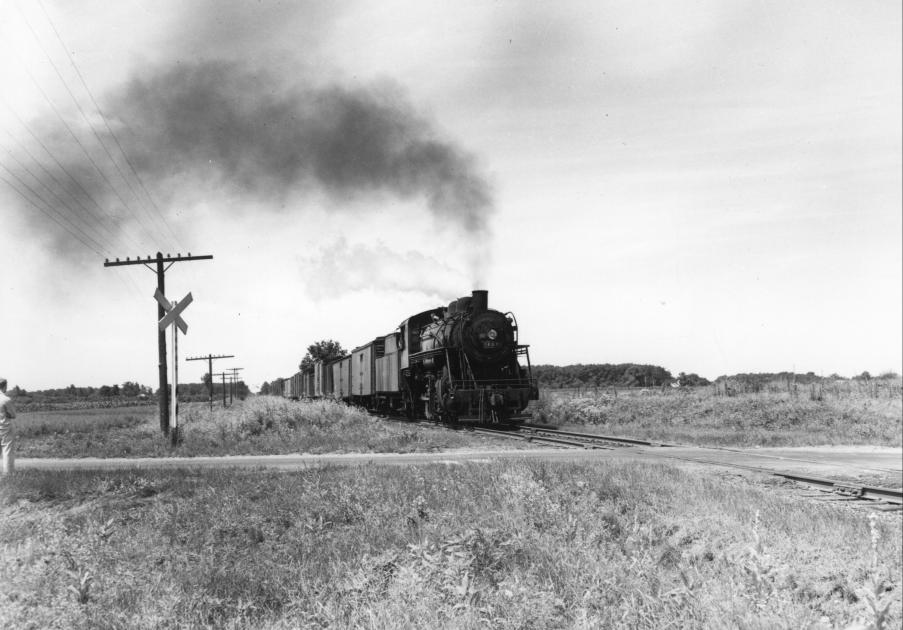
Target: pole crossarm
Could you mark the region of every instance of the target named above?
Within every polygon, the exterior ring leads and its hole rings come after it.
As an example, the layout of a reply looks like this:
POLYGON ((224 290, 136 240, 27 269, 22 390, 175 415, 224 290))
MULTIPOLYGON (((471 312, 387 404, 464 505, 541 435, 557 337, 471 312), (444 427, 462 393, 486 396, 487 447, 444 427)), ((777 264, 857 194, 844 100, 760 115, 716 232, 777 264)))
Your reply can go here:
POLYGON ((203 360, 207 360, 225 358, 234 358, 234 355, 207 355, 203 356, 193 357, 188 357, 184 360, 188 361, 203 360))
POLYGON ((208 255, 192 256, 190 252, 185 257, 179 253, 175 256, 168 255, 160 257, 154 257, 148 256, 144 258, 138 257, 134 259, 127 257, 124 261, 117 258, 113 261, 105 258, 104 267, 109 267, 131 265, 146 265, 159 262, 175 262, 199 260, 206 260, 213 259, 213 255, 208 255))

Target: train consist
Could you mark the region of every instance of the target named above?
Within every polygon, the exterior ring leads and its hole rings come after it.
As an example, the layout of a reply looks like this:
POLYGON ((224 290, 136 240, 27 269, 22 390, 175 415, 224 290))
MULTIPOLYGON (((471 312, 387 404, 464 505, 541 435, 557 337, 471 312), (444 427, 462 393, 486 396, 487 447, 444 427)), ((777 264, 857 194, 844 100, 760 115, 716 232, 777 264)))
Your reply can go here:
POLYGON ((445 422, 469 421, 483 423, 517 423, 527 419, 523 413, 529 401, 538 399, 538 388, 532 376, 527 345, 519 344, 517 323, 513 314, 488 309, 488 291, 476 290, 469 296, 452 301, 448 306, 428 310, 405 319, 395 331, 356 348, 347 356, 328 362, 318 361, 311 367, 283 380, 283 391, 276 393, 288 398, 332 398, 363 406, 371 410, 445 422))

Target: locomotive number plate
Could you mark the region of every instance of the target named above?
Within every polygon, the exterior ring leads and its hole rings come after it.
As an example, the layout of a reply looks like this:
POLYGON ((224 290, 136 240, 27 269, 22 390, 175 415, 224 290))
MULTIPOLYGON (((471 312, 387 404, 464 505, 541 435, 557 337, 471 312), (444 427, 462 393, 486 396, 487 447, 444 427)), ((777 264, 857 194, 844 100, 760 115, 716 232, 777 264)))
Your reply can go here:
POLYGON ((484 348, 496 348, 500 346, 500 343, 497 341, 485 340, 487 341, 483 341, 483 344, 484 348))

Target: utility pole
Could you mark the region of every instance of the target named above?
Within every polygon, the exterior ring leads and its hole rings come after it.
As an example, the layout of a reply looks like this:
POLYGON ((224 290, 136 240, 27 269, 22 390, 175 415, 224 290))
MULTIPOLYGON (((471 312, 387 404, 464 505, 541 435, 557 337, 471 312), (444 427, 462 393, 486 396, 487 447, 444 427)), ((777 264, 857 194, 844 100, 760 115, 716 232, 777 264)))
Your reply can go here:
POLYGON ((215 375, 215 376, 219 376, 222 377, 223 404, 223 408, 227 407, 226 398, 225 377, 227 376, 225 372, 223 372, 215 375))
MULTIPOLYGON (((124 262, 117 258, 113 261, 106 259, 103 267, 110 267, 130 265, 143 265, 157 274, 157 288, 161 295, 165 295, 165 272, 176 262, 182 262, 213 259, 213 255, 192 256, 190 252, 184 257, 179 253, 176 257, 172 257, 167 253, 165 257, 161 252, 157 252, 155 257, 148 256, 143 259, 139 257, 132 260, 127 256, 124 262), (150 266, 155 263, 155 267, 150 266)), ((165 330, 158 330, 158 350, 159 392, 160 428, 165 435, 169 435, 169 396, 167 378, 167 360, 165 330)), ((163 319, 166 313, 162 305, 158 304, 157 313, 157 321, 163 319)))
POLYGON ((237 368, 227 368, 232 371, 230 385, 230 405, 232 404, 233 400, 232 401, 233 393, 233 388, 237 380, 237 372, 244 368, 239 367, 237 368))
POLYGON ((213 406, 213 379, 212 364, 214 359, 229 358, 234 358, 234 355, 216 355, 208 354, 207 356, 191 357, 186 358, 186 361, 204 360, 208 360, 208 364, 209 384, 208 383, 210 409, 212 412, 213 406))

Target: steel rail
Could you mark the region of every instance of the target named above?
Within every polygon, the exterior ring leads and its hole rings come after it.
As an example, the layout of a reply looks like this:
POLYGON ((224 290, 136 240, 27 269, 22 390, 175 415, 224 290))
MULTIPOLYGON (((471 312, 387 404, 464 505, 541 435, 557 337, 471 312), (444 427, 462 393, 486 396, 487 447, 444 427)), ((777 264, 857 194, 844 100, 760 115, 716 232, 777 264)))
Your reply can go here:
POLYGON ((526 434, 525 436, 520 430, 506 431, 481 427, 472 427, 468 429, 477 433, 483 433, 493 435, 500 435, 504 437, 519 439, 530 442, 536 441, 573 447, 597 449, 606 449, 610 447, 593 444, 588 444, 585 442, 579 442, 550 437, 546 437, 526 434))
POLYGON ((554 429, 541 428, 533 426, 520 426, 519 431, 534 433, 543 433, 578 438, 586 440, 612 442, 619 444, 643 446, 671 446, 673 445, 649 441, 628 438, 576 432, 565 431, 554 429))
MULTIPOLYGON (((881 502, 903 506, 903 489, 859 485, 842 481, 773 470, 756 466, 671 454, 665 452, 657 453, 641 450, 637 452, 643 455, 738 469, 742 469, 778 477, 823 489, 846 498, 881 502)), ((536 426, 515 426, 508 430, 501 430, 462 424, 459 428, 479 433, 529 441, 545 442, 575 448, 612 450, 611 443, 627 446, 672 447, 676 445, 634 439, 541 428, 536 426), (541 435, 541 433, 581 439, 581 442, 541 435), (603 442, 609 445, 591 444, 593 442, 603 442)), ((447 424, 422 422, 416 424, 449 427, 447 424)), ((826 464, 831 462, 812 462, 826 464)))
MULTIPOLYGON (((834 493, 855 498, 874 500, 903 505, 903 489, 898 489, 864 485, 824 478, 779 471, 760 467, 700 458, 661 453, 658 456, 679 460, 744 469, 771 475, 826 489, 834 493)), ((645 446, 657 446, 666 447, 674 445, 631 439, 563 431, 555 429, 542 429, 533 426, 519 428, 528 431, 539 431, 553 434, 645 446)), ((773 459, 831 465, 833 463, 751 453, 750 455, 773 459)), ((742 452, 736 449, 716 449, 737 452, 742 452)))

